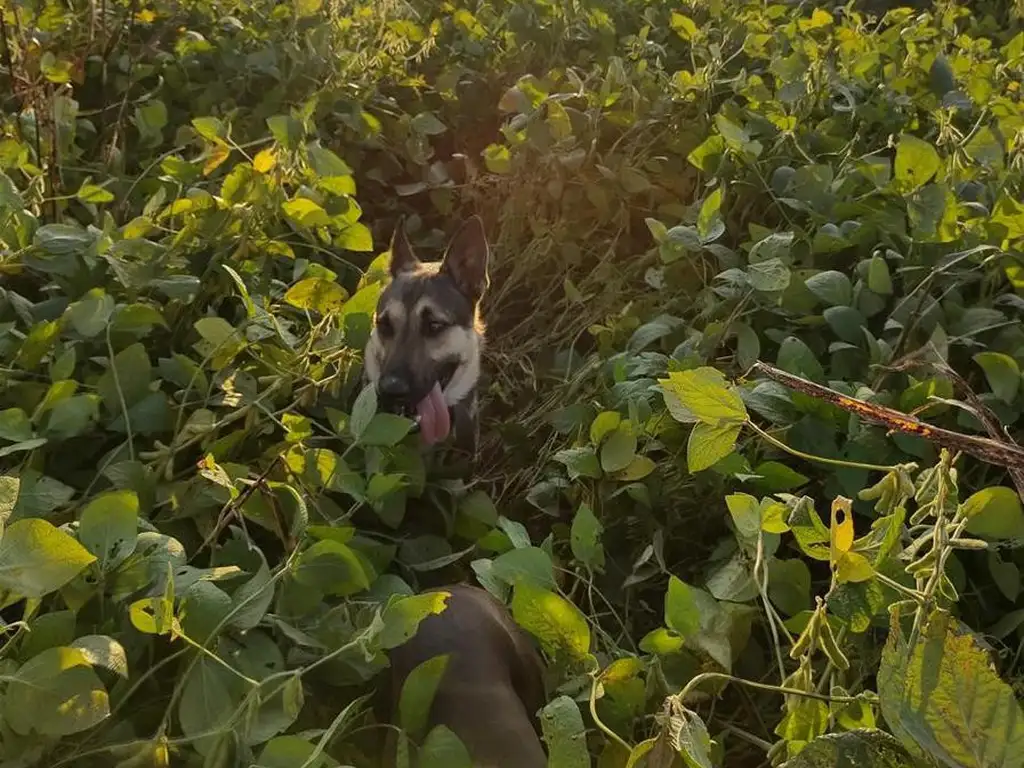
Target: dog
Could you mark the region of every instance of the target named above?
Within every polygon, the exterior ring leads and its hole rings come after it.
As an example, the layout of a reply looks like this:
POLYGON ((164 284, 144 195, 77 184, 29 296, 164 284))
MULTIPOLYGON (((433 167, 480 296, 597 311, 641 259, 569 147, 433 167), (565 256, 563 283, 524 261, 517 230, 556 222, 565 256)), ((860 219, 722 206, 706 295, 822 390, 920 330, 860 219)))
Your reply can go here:
POLYGON ((479 440, 478 388, 485 329, 480 314, 480 303, 488 285, 489 248, 482 221, 474 215, 456 231, 441 262, 421 262, 416 256, 400 221, 391 241, 390 282, 379 298, 372 331, 364 352, 364 370, 367 381, 376 387, 380 408, 415 418, 423 443, 429 446, 446 439, 454 428, 456 444, 473 455, 479 440))
MULTIPOLYGON (((435 656, 450 654, 430 707, 427 731, 438 724, 448 727, 465 745, 475 768, 546 768, 547 758, 542 743, 538 712, 546 703, 540 656, 528 635, 515 623, 505 606, 483 588, 462 584, 427 591, 450 593, 445 610, 424 618, 412 639, 390 652, 386 681, 378 690, 377 709, 387 722, 394 722, 403 685, 413 668, 435 656)), ((384 766, 395 767, 398 738, 394 729, 389 728, 384 747, 384 766)))

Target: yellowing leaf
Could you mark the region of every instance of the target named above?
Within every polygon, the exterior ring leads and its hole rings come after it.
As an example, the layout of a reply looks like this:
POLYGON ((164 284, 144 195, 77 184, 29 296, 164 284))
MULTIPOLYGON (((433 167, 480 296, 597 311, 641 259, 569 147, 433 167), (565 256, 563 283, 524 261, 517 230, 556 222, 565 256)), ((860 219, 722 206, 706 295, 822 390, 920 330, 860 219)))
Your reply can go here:
POLYGON ((852 513, 852 500, 838 495, 831 505, 831 553, 834 561, 841 554, 849 552, 852 546, 855 534, 852 513))
POLYGON ((516 583, 512 603, 513 617, 518 624, 535 636, 548 653, 554 655, 562 650, 577 658, 584 656, 589 652, 591 638, 590 629, 585 618, 576 606, 555 593, 535 586, 529 581, 525 580, 516 583))
POLYGON ((218 143, 213 146, 209 155, 203 165, 203 175, 208 176, 227 160, 231 153, 231 149, 226 144, 218 143))
POLYGON ((312 228, 330 225, 330 218, 324 209, 315 202, 309 199, 299 197, 282 203, 282 209, 285 215, 303 227, 312 228))
POLYGON ((341 309, 347 296, 345 290, 334 281, 319 277, 305 279, 294 285, 287 291, 284 298, 286 302, 300 309, 316 311, 322 315, 326 315, 341 309))
POLYGON ((259 152, 253 160, 253 169, 260 173, 267 173, 276 166, 277 160, 276 151, 272 148, 268 148, 259 152))

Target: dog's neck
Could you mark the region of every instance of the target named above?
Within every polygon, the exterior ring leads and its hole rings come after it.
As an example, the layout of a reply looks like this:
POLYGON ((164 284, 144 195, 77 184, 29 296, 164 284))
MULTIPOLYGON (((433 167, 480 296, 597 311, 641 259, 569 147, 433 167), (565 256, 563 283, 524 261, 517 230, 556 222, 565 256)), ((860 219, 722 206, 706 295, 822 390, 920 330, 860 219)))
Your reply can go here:
POLYGON ((479 442, 479 409, 477 391, 475 385, 465 397, 450 408, 454 430, 455 445, 473 457, 475 457, 479 442))

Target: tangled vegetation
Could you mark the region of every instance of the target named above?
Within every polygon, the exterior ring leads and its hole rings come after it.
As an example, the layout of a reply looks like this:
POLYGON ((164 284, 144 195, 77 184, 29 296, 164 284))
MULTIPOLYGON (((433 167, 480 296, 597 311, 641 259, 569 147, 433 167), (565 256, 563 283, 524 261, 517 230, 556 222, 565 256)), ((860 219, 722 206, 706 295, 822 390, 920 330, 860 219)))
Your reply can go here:
MULTIPOLYGON (((377 737, 367 698, 385 655, 439 605, 418 591, 471 576, 504 599, 550 660, 544 730, 552 767, 953 766, 1004 768, 1024 766, 1024 607, 1021 603, 1024 453, 1014 442, 1024 407, 1024 103, 1024 10, 1018 1, 888 7, 724 0, 696 3, 635 0, 65 0, 12 0, 0 8, 0 761, 4 767, 370 766, 377 737), (421 252, 437 254, 460 217, 481 213, 493 243, 482 452, 473 471, 420 451, 409 420, 382 413, 361 385, 360 357, 387 267, 386 243, 400 215, 421 252)), ((442 729, 419 733, 433 681, 425 671, 403 714, 421 768, 469 766, 461 745, 442 729)))

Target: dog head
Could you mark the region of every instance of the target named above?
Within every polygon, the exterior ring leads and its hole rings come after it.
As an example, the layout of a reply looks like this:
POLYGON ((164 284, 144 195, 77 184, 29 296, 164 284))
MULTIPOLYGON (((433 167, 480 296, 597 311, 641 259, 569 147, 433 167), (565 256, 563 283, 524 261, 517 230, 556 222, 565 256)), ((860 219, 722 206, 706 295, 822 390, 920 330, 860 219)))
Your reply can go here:
POLYGON ((479 303, 488 285, 489 249, 481 220, 475 216, 468 220, 453 237, 441 262, 421 262, 415 254, 400 223, 391 242, 391 281, 379 298, 374 326, 363 357, 368 381, 376 386, 379 401, 383 409, 416 417, 425 442, 429 444, 445 438, 450 430, 449 409, 473 394, 479 377, 483 327, 479 317, 479 303))

